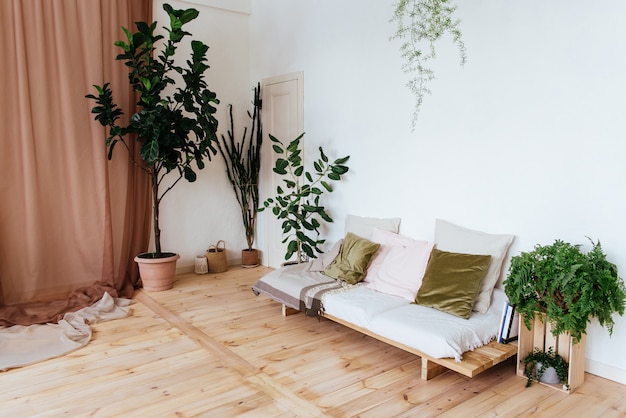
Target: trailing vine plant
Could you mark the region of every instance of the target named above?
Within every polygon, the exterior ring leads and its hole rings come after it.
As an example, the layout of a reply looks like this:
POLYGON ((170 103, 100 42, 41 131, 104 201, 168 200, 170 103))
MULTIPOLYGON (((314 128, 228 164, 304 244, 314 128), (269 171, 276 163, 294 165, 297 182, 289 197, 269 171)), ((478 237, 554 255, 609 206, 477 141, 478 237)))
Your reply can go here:
POLYGON ((524 359, 524 374, 527 379, 526 387, 530 387, 533 381, 540 382, 545 372, 548 368, 553 367, 559 379, 559 382, 565 386, 568 391, 569 389, 568 377, 569 369, 569 365, 559 354, 555 352, 553 347, 549 347, 548 351, 545 352, 537 348, 524 359))
POLYGON ((415 75, 406 85, 416 97, 416 103, 411 126, 414 130, 419 114, 424 96, 431 93, 428 85, 435 77, 433 70, 427 64, 436 57, 435 43, 447 33, 451 35, 458 48, 462 66, 466 61, 466 50, 459 27, 461 19, 454 19, 453 14, 458 6, 452 5, 450 0, 400 0, 396 5, 391 22, 397 22, 397 29, 391 40, 399 39, 403 41, 400 50, 404 62, 402 66, 403 72, 415 75))

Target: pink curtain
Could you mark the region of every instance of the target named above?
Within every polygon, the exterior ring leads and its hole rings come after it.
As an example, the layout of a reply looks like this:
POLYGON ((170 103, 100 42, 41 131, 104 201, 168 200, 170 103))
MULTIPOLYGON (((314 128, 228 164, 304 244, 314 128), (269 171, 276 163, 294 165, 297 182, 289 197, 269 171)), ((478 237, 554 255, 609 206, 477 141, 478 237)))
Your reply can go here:
POLYGON ((0 6, 0 325, 56 322, 63 314, 94 303, 106 291, 114 296, 131 297, 138 275, 133 259, 134 255, 147 249, 150 226, 150 198, 148 178, 131 164, 120 147, 111 162, 106 159, 105 132, 89 112, 94 103, 83 96, 94 91, 92 85, 110 81, 114 92, 125 94, 115 99, 128 115, 132 113, 135 99, 128 85, 125 65, 114 60, 119 50, 112 43, 124 37, 121 26, 133 29, 135 21, 151 21, 151 0, 1 0, 0 6))

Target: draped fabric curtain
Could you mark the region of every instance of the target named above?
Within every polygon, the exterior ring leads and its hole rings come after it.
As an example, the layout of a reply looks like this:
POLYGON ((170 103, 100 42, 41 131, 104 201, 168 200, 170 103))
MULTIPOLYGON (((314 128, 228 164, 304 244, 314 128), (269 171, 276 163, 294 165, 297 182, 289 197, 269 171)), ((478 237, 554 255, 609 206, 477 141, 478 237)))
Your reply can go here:
POLYGON ((0 325, 45 323, 58 321, 64 313, 92 304, 108 292, 115 297, 130 297, 139 278, 133 256, 147 249, 151 222, 149 178, 130 162, 125 149, 118 147, 111 162, 107 160, 105 145, 106 132, 92 117, 90 110, 95 104, 83 96, 96 90, 91 86, 109 81, 114 92, 124 94, 114 97, 127 116, 133 113, 136 100, 128 85, 127 72, 122 62, 113 60, 120 50, 113 43, 124 38, 121 26, 133 29, 135 21, 151 21, 151 0, 1 0, 0 8, 0 325))

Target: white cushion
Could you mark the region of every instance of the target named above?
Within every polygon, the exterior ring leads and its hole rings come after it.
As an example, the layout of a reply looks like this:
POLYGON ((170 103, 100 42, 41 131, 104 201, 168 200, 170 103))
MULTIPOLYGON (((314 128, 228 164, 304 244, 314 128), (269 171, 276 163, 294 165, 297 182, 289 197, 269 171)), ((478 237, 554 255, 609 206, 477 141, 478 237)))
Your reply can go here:
POLYGON ((374 228, 378 228, 384 230, 395 233, 399 232, 400 218, 382 218, 362 217, 349 214, 346 216, 345 227, 345 231, 346 233, 350 232, 363 238, 370 239, 374 228))
POLYGON ((437 218, 435 232, 435 247, 440 250, 445 251, 481 255, 491 255, 492 257, 487 273, 481 284, 480 290, 473 307, 474 311, 483 313, 487 312, 491 303, 491 297, 493 290, 499 279, 502 273, 504 263, 509 249, 514 239, 515 235, 503 234, 492 234, 469 229, 437 218))

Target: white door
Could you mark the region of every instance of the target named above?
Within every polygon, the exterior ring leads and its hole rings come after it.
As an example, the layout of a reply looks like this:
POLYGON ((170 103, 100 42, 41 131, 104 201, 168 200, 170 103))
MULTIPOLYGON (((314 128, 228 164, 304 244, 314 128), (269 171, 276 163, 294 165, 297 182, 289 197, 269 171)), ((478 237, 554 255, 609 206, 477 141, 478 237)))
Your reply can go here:
MULTIPOLYGON (((297 72, 262 80, 262 119, 264 136, 261 153, 261 162, 260 183, 259 187, 261 203, 267 198, 275 195, 277 185, 281 183, 281 178, 272 171, 276 157, 271 145, 270 134, 286 144, 301 134, 304 128, 303 119, 303 72, 297 72)), ((263 263, 271 267, 278 267, 285 261, 286 245, 282 243, 282 234, 281 223, 276 219, 270 209, 259 214, 259 231, 260 245, 263 250, 263 263)))

